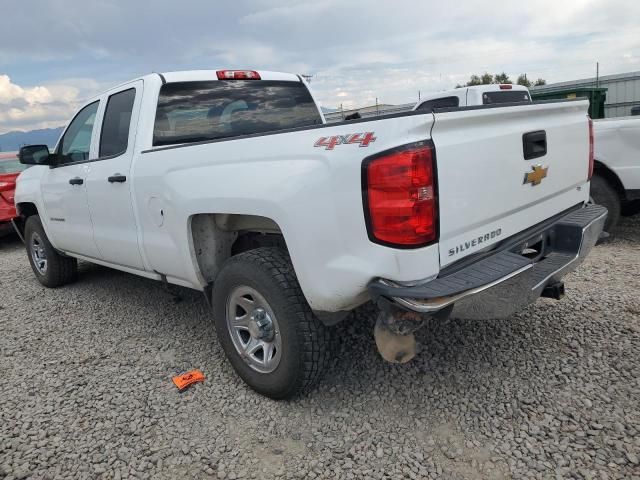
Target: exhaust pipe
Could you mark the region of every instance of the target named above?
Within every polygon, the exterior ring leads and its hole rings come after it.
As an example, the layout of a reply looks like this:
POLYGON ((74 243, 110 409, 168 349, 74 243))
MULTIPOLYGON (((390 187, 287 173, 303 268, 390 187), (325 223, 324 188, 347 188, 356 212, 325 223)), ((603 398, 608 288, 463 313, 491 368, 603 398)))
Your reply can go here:
POLYGON ((418 313, 403 310, 388 304, 386 309, 380 311, 377 318, 374 330, 374 336, 379 353, 386 360, 392 363, 406 363, 416 356, 416 341, 413 333, 424 325, 424 317, 418 313))

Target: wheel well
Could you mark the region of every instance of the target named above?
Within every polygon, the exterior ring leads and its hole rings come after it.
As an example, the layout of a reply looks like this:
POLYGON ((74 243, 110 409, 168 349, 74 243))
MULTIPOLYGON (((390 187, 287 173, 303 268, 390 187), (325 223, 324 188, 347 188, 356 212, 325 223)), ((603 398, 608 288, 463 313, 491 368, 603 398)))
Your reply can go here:
POLYGON ((14 223, 18 229, 20 233, 23 237, 27 218, 34 215, 38 215, 38 211, 36 206, 32 203, 22 202, 24 203, 18 203, 16 206, 18 216, 14 219, 14 223))
POLYGON ((25 218, 25 219, 33 215, 37 215, 38 213, 37 207, 32 203, 20 203, 16 205, 17 209, 19 215, 25 218))
POLYGON ((624 187, 615 172, 614 172, 601 162, 595 159, 594 164, 594 174, 598 175, 603 178, 615 189, 619 196, 621 200, 626 200, 626 195, 624 187))
POLYGON ((280 234, 247 231, 239 234, 238 237, 232 246, 231 255, 233 256, 244 252, 262 247, 278 247, 286 250, 286 245, 284 241, 284 237, 280 234))
POLYGON ((194 253, 200 273, 209 284, 214 280, 223 264, 230 257, 247 251, 266 246, 278 246, 286 250, 286 245, 279 226, 271 219, 264 217, 249 215, 225 214, 197 214, 191 218, 191 231, 194 253))

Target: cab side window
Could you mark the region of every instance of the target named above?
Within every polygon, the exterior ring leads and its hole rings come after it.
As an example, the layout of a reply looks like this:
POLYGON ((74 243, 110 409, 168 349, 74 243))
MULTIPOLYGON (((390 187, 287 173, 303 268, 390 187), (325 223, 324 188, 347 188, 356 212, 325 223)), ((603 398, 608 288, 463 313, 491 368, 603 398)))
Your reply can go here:
POLYGON ((108 99, 102 127, 99 151, 99 157, 111 157, 120 155, 126 152, 128 145, 129 132, 132 113, 136 94, 136 90, 132 88, 112 95, 108 99))
POLYGON ((99 100, 88 105, 81 110, 72 121, 63 136, 58 154, 58 164, 64 164, 81 161, 85 161, 89 159, 91 140, 95 119, 99 104, 99 100))

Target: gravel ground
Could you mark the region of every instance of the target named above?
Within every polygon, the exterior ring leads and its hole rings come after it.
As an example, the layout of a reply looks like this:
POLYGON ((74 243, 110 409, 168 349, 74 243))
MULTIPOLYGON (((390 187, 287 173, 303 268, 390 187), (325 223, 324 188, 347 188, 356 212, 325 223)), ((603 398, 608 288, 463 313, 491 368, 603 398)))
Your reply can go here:
POLYGON ((43 289, 34 279, 21 245, 16 239, 0 239, 0 478, 17 478, 441 478, 456 479, 547 478, 640 478, 640 217, 624 218, 616 240, 598 247, 579 271, 567 278, 567 297, 559 302, 544 299, 508 321, 452 322, 432 326, 420 332, 422 351, 412 363, 399 367, 382 362, 372 340, 373 314, 364 310, 338 329, 342 340, 334 365, 313 394, 292 402, 274 402, 252 392, 236 377, 216 341, 205 301, 198 292, 180 290, 183 300, 178 303, 155 282, 83 263, 79 283, 56 290, 43 289), (179 394, 170 377, 193 368, 201 368, 208 379, 179 394))

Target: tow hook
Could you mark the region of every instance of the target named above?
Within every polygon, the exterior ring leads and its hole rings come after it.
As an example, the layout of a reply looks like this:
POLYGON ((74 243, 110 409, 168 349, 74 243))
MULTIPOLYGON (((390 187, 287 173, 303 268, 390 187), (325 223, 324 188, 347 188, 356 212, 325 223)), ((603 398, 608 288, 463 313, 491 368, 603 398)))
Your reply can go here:
POLYGON ((381 356, 386 360, 392 363, 406 363, 412 359, 416 354, 416 341, 414 336, 414 332, 423 326, 425 320, 424 316, 418 313, 404 310, 389 304, 382 309, 378 315, 374 330, 374 334, 376 345, 381 356))

